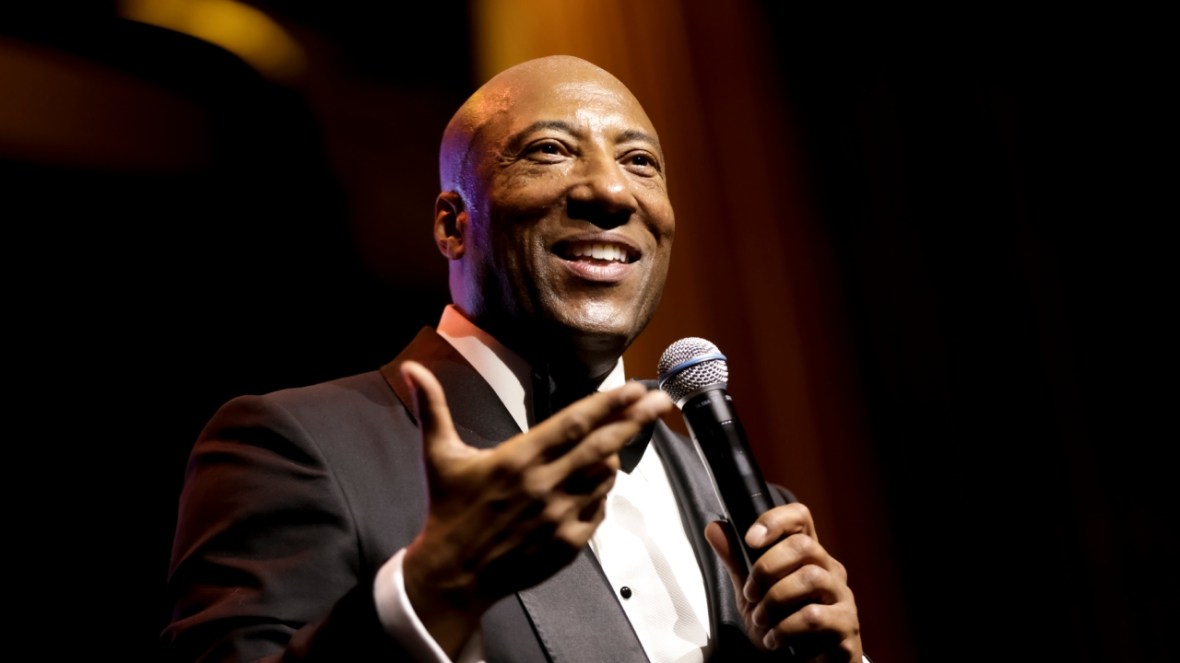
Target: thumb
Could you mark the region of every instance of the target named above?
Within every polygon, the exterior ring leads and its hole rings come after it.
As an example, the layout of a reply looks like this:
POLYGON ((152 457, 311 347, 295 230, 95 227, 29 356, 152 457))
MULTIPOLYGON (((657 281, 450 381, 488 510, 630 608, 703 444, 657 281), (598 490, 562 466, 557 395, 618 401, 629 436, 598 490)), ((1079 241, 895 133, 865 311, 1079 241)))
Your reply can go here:
POLYGON ((721 559, 728 571, 733 585, 739 596, 741 596, 748 572, 746 568, 739 543, 734 534, 733 527, 726 521, 712 521, 706 527, 704 533, 707 541, 721 559))
POLYGON ((432 459, 456 444, 461 444, 451 418, 442 386, 431 372, 421 364, 407 360, 401 364, 400 371, 412 394, 424 444, 424 450, 427 456, 432 459))

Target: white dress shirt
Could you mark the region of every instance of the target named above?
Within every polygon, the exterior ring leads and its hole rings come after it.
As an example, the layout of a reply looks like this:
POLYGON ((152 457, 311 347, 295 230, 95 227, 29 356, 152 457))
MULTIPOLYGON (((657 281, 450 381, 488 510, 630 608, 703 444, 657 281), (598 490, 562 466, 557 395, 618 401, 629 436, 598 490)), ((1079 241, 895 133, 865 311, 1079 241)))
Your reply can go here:
MULTIPOLYGON (((660 458, 651 444, 630 474, 620 471, 606 501, 605 517, 589 543, 651 662, 656 663, 694 663, 703 661, 709 642, 709 619, 705 583, 684 528, 677 502, 660 458)), ((528 363, 475 326, 451 306, 445 308, 437 330, 468 361, 493 388, 523 432, 528 430, 532 419, 531 368, 528 363)), ((383 566, 376 579, 375 596, 379 617, 390 632, 416 651, 415 659, 440 663, 451 661, 417 619, 405 593, 401 572, 404 549, 383 566)), ((463 663, 482 661, 482 640, 478 632, 467 644, 456 661, 463 663)), ((598 389, 607 390, 625 384, 622 359, 598 389)))

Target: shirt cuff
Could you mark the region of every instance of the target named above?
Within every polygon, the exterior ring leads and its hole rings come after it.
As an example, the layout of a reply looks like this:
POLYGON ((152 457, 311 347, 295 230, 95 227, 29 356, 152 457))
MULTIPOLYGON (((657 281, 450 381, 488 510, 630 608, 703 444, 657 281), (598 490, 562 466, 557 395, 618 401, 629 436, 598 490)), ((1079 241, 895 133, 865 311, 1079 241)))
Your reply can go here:
POLYGON ((374 598, 379 619, 386 631, 410 651, 413 660, 425 663, 484 663, 481 633, 477 631, 470 637, 457 658, 452 661, 425 628, 417 616, 405 591, 403 568, 405 549, 401 549, 378 570, 374 585, 374 598))

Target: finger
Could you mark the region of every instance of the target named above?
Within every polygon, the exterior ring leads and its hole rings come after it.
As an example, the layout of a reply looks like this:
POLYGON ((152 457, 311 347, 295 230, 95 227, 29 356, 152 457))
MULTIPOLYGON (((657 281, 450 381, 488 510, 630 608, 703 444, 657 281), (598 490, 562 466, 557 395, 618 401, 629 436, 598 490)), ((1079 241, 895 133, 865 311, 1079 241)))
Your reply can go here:
POLYGON ((754 620, 762 625, 782 619, 809 604, 831 605, 839 602, 848 588, 843 580, 826 568, 815 564, 806 564, 782 577, 768 589, 764 596, 758 603, 756 611, 767 614, 768 618, 754 620))
POLYGON ((549 501, 543 510, 524 520, 517 522, 522 526, 518 536, 500 540, 496 545, 506 545, 500 552, 518 554, 544 556, 547 551, 577 551, 587 543, 604 517, 606 509, 606 499, 612 482, 608 482, 594 496, 562 496, 549 501))
POLYGON ((808 508, 803 503, 795 502, 775 507, 761 514, 745 534, 745 542, 755 549, 761 549, 787 536, 798 533, 803 533, 818 540, 811 514, 808 508))
POLYGON ((569 474, 558 484, 557 489, 565 494, 574 495, 587 495, 597 492, 605 482, 613 482, 620 465, 618 455, 614 454, 601 462, 586 465, 569 474))
POLYGON ((606 499, 599 499, 588 504, 579 512, 578 519, 585 523, 590 524, 596 528, 605 517, 606 503, 606 499))
POLYGON ((859 622, 854 601, 850 599, 832 604, 813 603, 793 612, 773 625, 763 637, 763 644, 770 649, 782 648, 787 642, 795 652, 807 660, 821 653, 827 653, 829 660, 860 661, 859 622))
POLYGON ((558 447, 550 447, 555 454, 546 469, 559 477, 573 474, 581 468, 605 462, 618 466, 614 457, 622 448, 648 425, 672 407, 672 401, 664 392, 650 391, 619 413, 616 418, 609 418, 600 422, 598 427, 588 432, 579 440, 565 447, 561 454, 556 454, 558 447))
POLYGON ((740 551, 739 543, 730 524, 724 521, 713 521, 707 525, 704 532, 705 538, 724 564, 735 588, 742 588, 745 582, 747 573, 744 558, 740 551))
POLYGON ((425 450, 428 456, 434 457, 445 450, 447 445, 454 445, 459 439, 451 418, 442 386, 434 375, 424 366, 416 362, 408 360, 401 364, 400 371, 414 398, 414 404, 421 429, 425 450))
POLYGON ((527 435, 521 437, 522 453, 550 457, 559 455, 609 420, 618 416, 630 406, 644 398, 648 391, 641 383, 632 382, 611 390, 595 393, 581 399, 566 407, 532 428, 527 435))
POLYGON ((599 509, 594 504, 605 499, 613 486, 617 475, 617 466, 604 462, 583 468, 572 476, 561 477, 555 481, 555 475, 540 468, 529 471, 525 477, 518 500, 497 510, 497 516, 507 516, 520 530, 553 531, 565 520, 575 519, 586 521, 599 509))
POLYGON ((845 570, 841 564, 827 552, 817 540, 803 533, 795 533, 777 543, 759 558, 752 568, 743 591, 746 598, 752 602, 759 602, 771 591, 777 591, 781 603, 791 597, 816 598, 812 592, 826 586, 836 586, 836 582, 824 582, 829 575, 841 584, 846 580, 845 570))
POLYGON ((572 521, 591 522, 600 510, 600 505, 604 503, 615 482, 615 475, 611 474, 595 486, 593 490, 580 494, 556 493, 550 498, 544 510, 544 516, 557 525, 572 521))
POLYGON ((631 422, 622 421, 609 423, 594 431, 561 454, 549 459, 545 466, 538 470, 540 476, 547 476, 554 484, 559 484, 592 468, 604 466, 614 471, 619 468, 618 452, 639 432, 640 427, 631 422))

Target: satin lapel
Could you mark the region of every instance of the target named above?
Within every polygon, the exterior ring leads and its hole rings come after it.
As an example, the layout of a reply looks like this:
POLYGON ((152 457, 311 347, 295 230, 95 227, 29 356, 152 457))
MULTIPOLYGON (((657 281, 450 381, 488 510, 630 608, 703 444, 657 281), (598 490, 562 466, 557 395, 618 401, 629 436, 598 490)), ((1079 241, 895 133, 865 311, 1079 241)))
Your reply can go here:
POLYGON ((399 365, 409 358, 424 365, 437 377, 443 388, 455 427, 461 438, 471 446, 488 449, 521 432, 511 415, 493 390, 471 365, 444 339, 431 328, 423 328, 408 346, 393 360, 380 369, 383 376, 416 421, 416 410, 411 392, 400 374, 399 365))
POLYGON ((703 462, 692 440, 674 432, 661 421, 657 425, 652 441, 662 459, 678 501, 689 539, 692 544, 706 583, 709 603, 711 639, 716 640, 718 635, 729 630, 720 628, 722 624, 741 627, 742 621, 733 599, 734 590, 726 568, 704 537, 704 528, 709 522, 725 519, 724 512, 703 462))
MULTIPOLYGON (((695 442, 671 430, 661 420, 657 426, 652 442, 663 460, 672 485, 678 496, 681 512, 688 529, 687 533, 696 553, 708 590, 710 615, 711 653, 706 659, 712 661, 747 660, 764 660, 752 648, 734 598, 734 588, 724 564, 704 538, 704 527, 711 521, 725 519, 723 508, 695 442)), ((772 500, 777 506, 794 500, 794 496, 777 484, 770 484, 772 500)))
POLYGON ((628 663, 648 660, 641 645, 593 553, 586 547, 571 564, 543 583, 533 588, 519 592, 520 599, 531 619, 537 634, 553 662, 604 663, 628 663))

